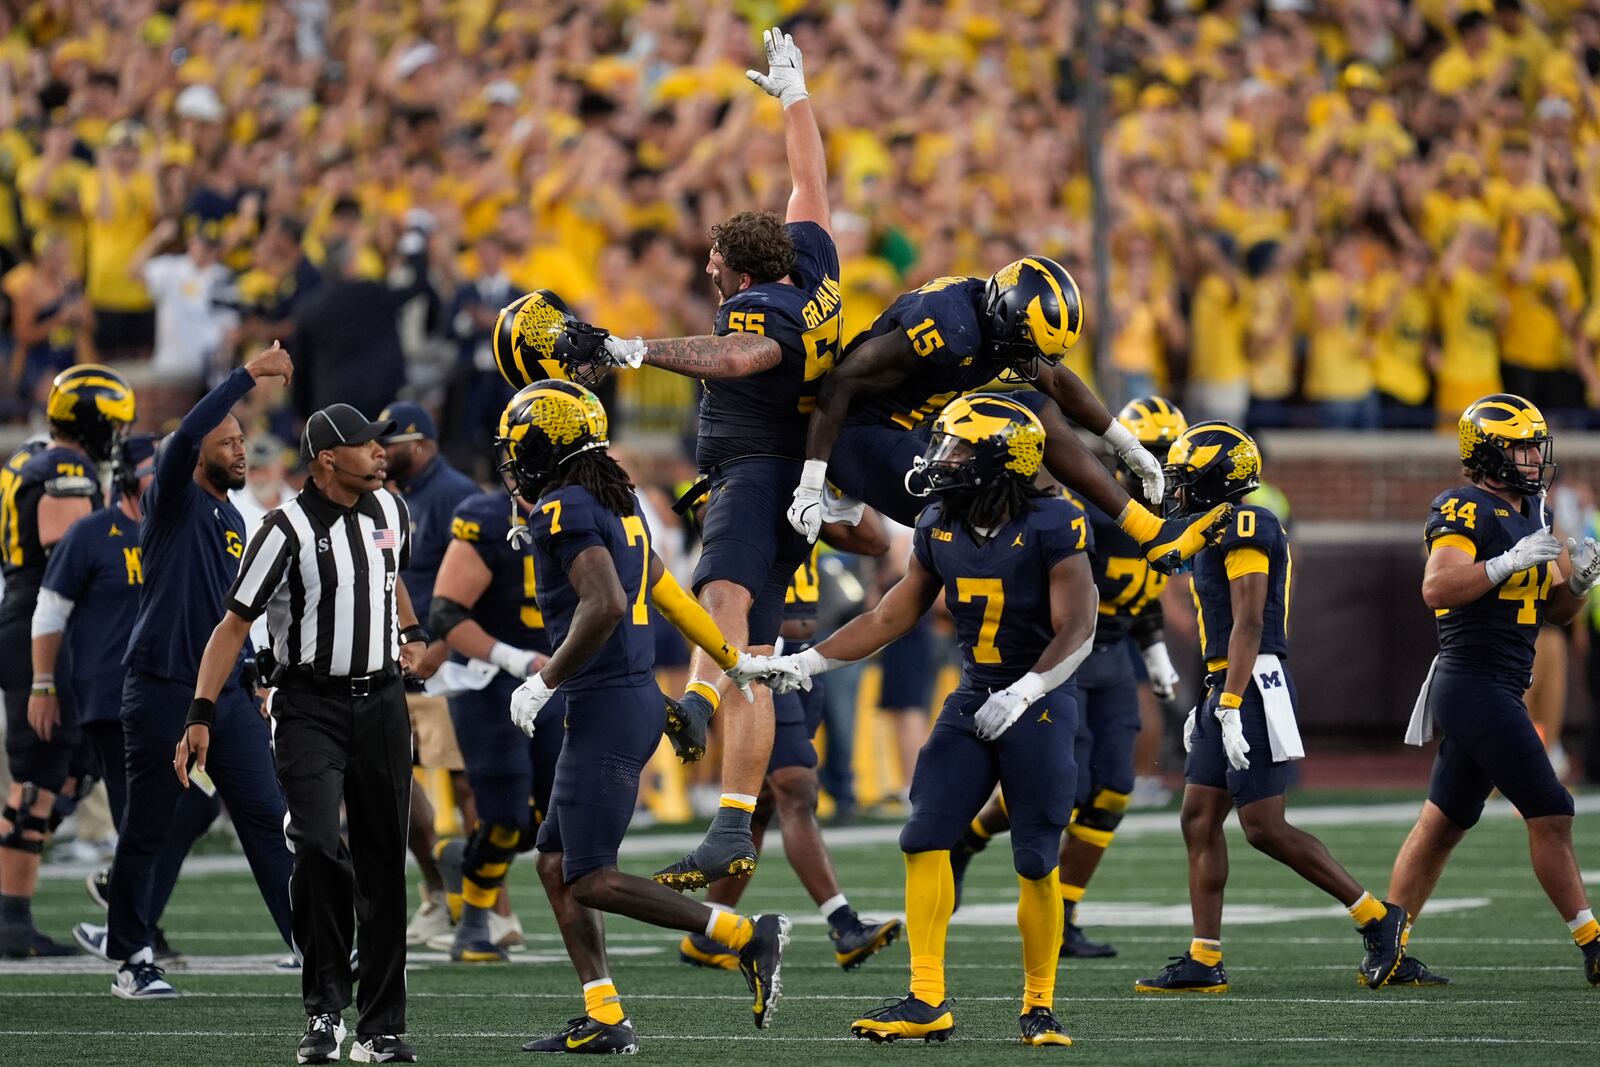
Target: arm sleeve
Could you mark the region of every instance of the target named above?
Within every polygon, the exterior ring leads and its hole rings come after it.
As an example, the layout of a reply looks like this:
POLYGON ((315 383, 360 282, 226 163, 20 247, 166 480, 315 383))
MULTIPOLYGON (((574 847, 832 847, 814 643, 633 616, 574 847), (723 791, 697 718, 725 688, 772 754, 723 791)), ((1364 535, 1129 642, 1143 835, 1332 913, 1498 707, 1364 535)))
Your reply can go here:
POLYGON ((159 495, 170 496, 187 487, 192 481, 194 468, 203 437, 221 423, 235 404, 254 388, 254 379, 246 368, 239 367, 197 403, 183 419, 164 447, 156 472, 155 487, 159 495))
POLYGON ((684 591, 670 571, 663 567, 661 575, 651 590, 654 605, 669 622, 688 640, 708 654, 718 666, 725 670, 737 663, 738 651, 731 647, 710 615, 691 597, 684 591))
POLYGON ((75 606, 73 601, 49 589, 41 589, 37 598, 31 626, 31 637, 36 638, 50 634, 64 632, 75 606))
POLYGON ((268 515, 247 547, 238 575, 226 599, 227 609, 252 622, 260 616, 284 577, 295 547, 289 528, 278 511, 268 515))

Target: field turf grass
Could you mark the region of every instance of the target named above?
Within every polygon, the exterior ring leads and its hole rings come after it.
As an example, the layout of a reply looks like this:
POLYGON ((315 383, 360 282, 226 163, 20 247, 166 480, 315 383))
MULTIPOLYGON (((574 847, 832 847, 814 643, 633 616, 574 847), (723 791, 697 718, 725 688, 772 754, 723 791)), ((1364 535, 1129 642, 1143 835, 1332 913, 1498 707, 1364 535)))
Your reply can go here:
MULTIPOLYGON (((1099 871, 1080 915, 1091 936, 1118 944, 1119 958, 1064 963, 1055 1005, 1076 1043, 1072 1049, 1025 1049, 1016 1044, 1021 950, 1013 918, 1017 889, 1004 838, 974 862, 947 948, 958 1033, 947 1045, 873 1046, 848 1036, 857 1014, 907 990, 907 947, 903 938, 854 974, 835 967, 824 926, 777 850, 769 853, 746 899, 746 910, 784 909, 797 920, 784 971, 784 998, 767 1033, 753 1029, 744 982, 736 973, 701 971, 678 962, 675 934, 611 919, 612 971, 650 1061, 658 1064, 920 1062, 948 1065, 1060 1059, 1086 1064, 1217 1063, 1595 1063, 1600 992, 1583 982, 1579 955, 1530 873, 1522 824, 1509 813, 1490 814, 1460 849, 1412 941, 1413 953, 1456 982, 1448 988, 1364 991, 1353 979, 1362 946, 1341 908, 1229 833, 1232 870, 1224 944, 1232 992, 1216 997, 1147 997, 1132 993, 1134 979, 1155 973, 1188 942, 1184 855, 1173 811, 1132 816, 1099 871)), ((0 1064, 289 1064, 302 1025, 297 976, 271 973, 266 962, 283 952, 247 873, 187 871, 164 921, 171 941, 190 955, 189 966, 168 973, 182 998, 138 1005, 111 997, 109 968, 87 959, 0 967, 0 1064)), ((579 992, 528 862, 517 863, 511 885, 530 943, 509 965, 453 966, 437 952, 416 953, 410 968, 410 1034, 425 1064, 526 1064, 519 1044, 582 1011, 579 992)), ((1302 793, 1290 811, 1318 808, 1306 824, 1361 881, 1380 893, 1419 798, 1359 798, 1302 793)), ((898 912, 902 906, 902 863, 889 825, 830 831, 844 889, 864 915, 898 912)), ((101 921, 76 877, 45 880, 34 913, 47 932, 64 939, 75 920, 101 921)), ((1600 795, 1580 796, 1579 858, 1600 897, 1600 795)), ((642 874, 681 854, 684 835, 639 834, 623 867, 642 874)))

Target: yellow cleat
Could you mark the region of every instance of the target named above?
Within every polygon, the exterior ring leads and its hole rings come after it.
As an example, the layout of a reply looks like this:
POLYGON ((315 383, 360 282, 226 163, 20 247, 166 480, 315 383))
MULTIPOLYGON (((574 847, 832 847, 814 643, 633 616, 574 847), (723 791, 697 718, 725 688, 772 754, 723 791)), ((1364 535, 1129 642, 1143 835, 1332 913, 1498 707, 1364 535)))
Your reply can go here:
POLYGON ((1066 1033, 1060 1023, 1055 1018, 1050 1008, 1040 1006, 1032 1009, 1020 1017, 1021 1042, 1025 1045, 1038 1047, 1049 1046, 1072 1046, 1072 1039, 1066 1033))
POLYGON ((942 1042, 947 1040, 954 1031, 954 1019, 947 1000, 936 1006, 929 1005, 910 994, 901 1000, 889 1002, 852 1023, 851 1030, 852 1035, 878 1043, 887 1043, 906 1038, 919 1038, 926 1042, 942 1042))
POLYGON ((1149 541, 1141 545, 1146 559, 1154 568, 1165 573, 1171 573, 1204 548, 1219 541, 1234 513, 1233 504, 1222 503, 1202 515, 1184 516, 1163 521, 1159 533, 1149 541))
POLYGON ((703 934, 687 934, 679 944, 680 959, 684 962, 695 966, 714 969, 737 970, 739 965, 738 954, 703 934))

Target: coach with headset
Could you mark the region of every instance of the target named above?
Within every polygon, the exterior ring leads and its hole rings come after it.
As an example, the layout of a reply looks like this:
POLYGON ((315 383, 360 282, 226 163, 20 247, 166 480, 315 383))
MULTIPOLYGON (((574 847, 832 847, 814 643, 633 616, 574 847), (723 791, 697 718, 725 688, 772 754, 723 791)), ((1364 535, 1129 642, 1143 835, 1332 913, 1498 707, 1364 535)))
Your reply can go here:
POLYGON ((405 1030, 406 843, 411 783, 410 732, 401 671, 416 672, 429 637, 416 618, 399 572, 410 562, 410 523, 405 501, 382 486, 388 472, 380 437, 394 432, 394 422, 372 422, 350 405, 334 404, 311 415, 301 442, 311 477, 302 494, 267 515, 247 548, 225 612, 205 648, 186 734, 175 755, 175 769, 185 779, 190 758, 203 767, 215 695, 253 620, 264 611, 277 667, 272 679, 275 757, 289 813, 288 833, 296 858, 290 890, 295 940, 303 954, 302 993, 308 1020, 299 1062, 336 1060, 345 1031, 339 1012, 351 1002, 351 916, 357 914, 361 975, 356 1043, 349 1055, 357 1062, 415 1062, 415 1052, 399 1037, 405 1030), (340 836, 340 800, 348 813, 348 851, 340 836))

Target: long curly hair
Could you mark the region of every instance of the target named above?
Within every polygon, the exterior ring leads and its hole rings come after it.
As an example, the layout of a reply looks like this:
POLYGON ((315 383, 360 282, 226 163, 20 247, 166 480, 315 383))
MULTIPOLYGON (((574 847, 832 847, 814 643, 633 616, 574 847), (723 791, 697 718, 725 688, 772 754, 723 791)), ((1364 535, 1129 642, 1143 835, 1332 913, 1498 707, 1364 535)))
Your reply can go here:
POLYGON ((948 492, 940 495, 940 520, 945 524, 960 524, 976 544, 983 544, 987 538, 979 529, 995 530, 1006 522, 1035 510, 1038 501, 1051 496, 1051 492, 1019 477, 1006 476, 974 491, 948 492))
POLYGON ((546 491, 568 485, 576 485, 585 489, 607 510, 619 516, 632 515, 635 511, 634 485, 624 470, 608 452, 602 449, 594 449, 574 456, 560 465, 555 477, 551 479, 546 491))

